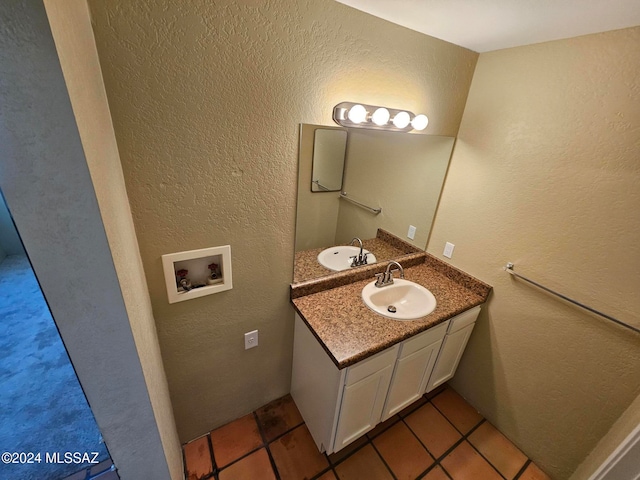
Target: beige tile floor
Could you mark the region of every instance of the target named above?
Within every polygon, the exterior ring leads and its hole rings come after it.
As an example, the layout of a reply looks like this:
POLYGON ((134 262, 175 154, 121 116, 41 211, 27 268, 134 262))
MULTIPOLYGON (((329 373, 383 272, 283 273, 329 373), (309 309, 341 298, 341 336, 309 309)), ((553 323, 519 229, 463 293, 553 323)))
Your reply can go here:
POLYGON ((427 395, 341 451, 328 456, 319 452, 298 410, 290 396, 286 396, 184 445, 185 471, 188 480, 216 479, 221 480, 371 480, 382 479, 411 480, 415 479, 436 480, 546 480, 550 479, 516 447, 451 388, 446 386, 427 395))

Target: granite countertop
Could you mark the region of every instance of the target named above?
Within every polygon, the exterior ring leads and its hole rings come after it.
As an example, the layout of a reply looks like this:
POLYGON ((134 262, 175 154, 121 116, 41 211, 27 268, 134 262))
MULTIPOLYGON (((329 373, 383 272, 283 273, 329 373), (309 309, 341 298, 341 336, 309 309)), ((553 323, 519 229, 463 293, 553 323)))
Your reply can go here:
MULTIPOLYGON (((373 276, 364 280, 359 280, 349 284, 292 299, 292 304, 339 369, 349 366, 406 339, 432 327, 462 312, 485 302, 491 290, 490 286, 428 254, 425 254, 425 262, 418 265, 405 268, 405 279, 413 281, 426 287, 434 294, 437 302, 436 309, 429 315, 421 319, 409 321, 394 320, 375 313, 368 308, 361 299, 361 292, 364 286, 374 280, 373 276)), ((382 264, 379 271, 384 271, 386 265, 382 264)))
MULTIPOLYGON (((369 239, 363 239, 363 248, 373 253, 376 257, 377 263, 386 262, 404 255, 422 252, 417 247, 382 229, 378 229, 376 237, 369 239)), ((337 273, 318 264, 317 257, 319 253, 329 247, 323 247, 296 252, 294 262, 294 276, 293 283, 300 283, 334 274, 337 273)))
MULTIPOLYGON (((297 283, 316 278, 336 273, 336 272, 322 266, 317 259, 318 254, 326 248, 324 247, 297 252, 295 255, 294 272, 294 277, 293 282, 297 283)), ((364 249, 374 254, 376 258, 376 263, 385 262, 405 254, 405 252, 379 238, 362 239, 364 249)))

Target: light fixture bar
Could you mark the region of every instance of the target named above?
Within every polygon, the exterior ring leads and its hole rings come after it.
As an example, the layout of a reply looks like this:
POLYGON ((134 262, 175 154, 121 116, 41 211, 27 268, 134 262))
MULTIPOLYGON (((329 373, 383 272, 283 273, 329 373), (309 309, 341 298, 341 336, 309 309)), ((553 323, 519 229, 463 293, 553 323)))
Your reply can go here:
POLYGON ((348 102, 341 102, 334 107, 333 112, 333 120, 338 124, 345 127, 363 128, 379 130, 402 132, 408 132, 414 130, 423 130, 428 125, 428 120, 426 116, 422 114, 417 116, 412 112, 405 110, 401 110, 385 107, 348 102))

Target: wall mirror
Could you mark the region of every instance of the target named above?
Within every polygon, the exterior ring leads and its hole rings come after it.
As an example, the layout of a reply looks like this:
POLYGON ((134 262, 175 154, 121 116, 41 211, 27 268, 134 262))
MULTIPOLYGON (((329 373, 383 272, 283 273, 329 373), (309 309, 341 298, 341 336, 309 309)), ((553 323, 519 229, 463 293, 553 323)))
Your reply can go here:
POLYGON ((317 130, 343 131, 347 134, 347 129, 307 124, 302 124, 300 130, 299 167, 294 274, 294 283, 334 274, 334 270, 322 267, 317 256, 327 248, 349 244, 354 237, 362 239, 365 248, 373 253, 380 263, 411 252, 389 246, 380 232, 387 232, 398 238, 414 251, 425 249, 456 137, 410 134, 362 129, 348 129, 346 148, 342 189, 334 192, 325 191, 314 193, 309 186, 312 179, 315 134, 317 130), (381 211, 377 213, 343 198, 340 191, 346 192, 349 199, 381 211), (410 226, 416 227, 413 240, 407 237, 410 226))
POLYGON ((343 184, 343 180, 347 142, 347 131, 342 129, 316 128, 314 134, 314 140, 312 160, 311 192, 330 192, 341 191, 343 184))

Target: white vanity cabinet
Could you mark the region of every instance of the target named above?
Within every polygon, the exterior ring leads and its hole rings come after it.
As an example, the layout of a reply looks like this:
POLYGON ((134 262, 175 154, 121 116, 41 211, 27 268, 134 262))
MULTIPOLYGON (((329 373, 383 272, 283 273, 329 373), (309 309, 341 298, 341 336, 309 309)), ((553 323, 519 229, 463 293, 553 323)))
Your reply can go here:
POLYGON ((338 369, 320 343, 300 317, 296 313, 295 324, 291 394, 319 450, 330 454, 341 449, 375 427, 380 421, 399 348, 399 344, 346 368, 338 369))
POLYGON ((448 320, 410 339, 402 342, 396 362, 392 380, 386 400, 381 420, 386 420, 420 398, 424 393, 449 324, 448 320))
POLYGON ((301 318, 296 313, 291 394, 303 417, 320 451, 325 451, 330 454, 343 448, 363 435, 385 419, 393 415, 423 395, 440 346, 449 325, 447 321, 351 366, 340 370, 335 365, 328 354, 301 318))
POLYGON ((480 311, 481 307, 477 306, 454 317, 450 322, 441 348, 434 367, 429 379, 426 389, 427 393, 453 377, 460 361, 480 311))
POLYGON ((451 378, 454 374, 480 309, 476 307, 353 365, 339 370, 324 348, 297 313, 295 317, 295 327, 291 394, 319 450, 330 454, 338 451, 421 397, 426 392, 451 378))
POLYGON ((333 451, 337 451, 351 443, 376 426, 380 421, 383 408, 391 380, 399 347, 395 346, 346 369, 345 381, 340 404, 337 414, 337 423, 333 451))

